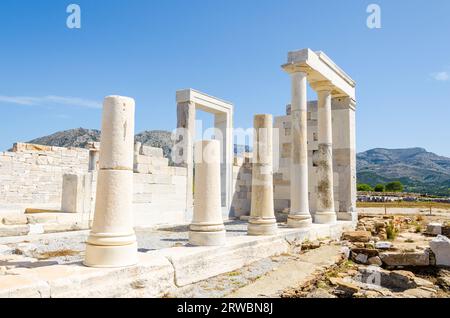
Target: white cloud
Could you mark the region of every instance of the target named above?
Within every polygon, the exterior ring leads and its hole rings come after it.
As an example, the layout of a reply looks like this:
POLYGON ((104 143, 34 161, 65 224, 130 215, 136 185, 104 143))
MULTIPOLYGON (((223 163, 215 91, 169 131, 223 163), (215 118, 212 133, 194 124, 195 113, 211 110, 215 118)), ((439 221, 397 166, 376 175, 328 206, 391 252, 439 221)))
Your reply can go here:
POLYGON ((435 80, 440 81, 448 81, 450 78, 450 76, 448 72, 444 71, 440 72, 437 72, 432 74, 432 76, 435 80))
POLYGON ((93 108, 100 108, 103 106, 99 102, 82 98, 57 96, 52 95, 43 97, 12 96, 8 96, 0 95, 0 103, 6 103, 19 105, 36 106, 59 105, 76 106, 80 107, 93 108))

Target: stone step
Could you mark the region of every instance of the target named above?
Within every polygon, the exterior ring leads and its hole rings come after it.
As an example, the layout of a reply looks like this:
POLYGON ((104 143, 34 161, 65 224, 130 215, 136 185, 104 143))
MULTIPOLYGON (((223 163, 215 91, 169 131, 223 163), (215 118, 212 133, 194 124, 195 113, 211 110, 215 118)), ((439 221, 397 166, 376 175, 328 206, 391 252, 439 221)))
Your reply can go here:
POLYGON ((325 245, 321 247, 307 252, 301 255, 296 259, 286 263, 256 280, 252 283, 238 289, 226 296, 228 298, 248 298, 271 297, 279 297, 282 292, 287 289, 293 287, 300 287, 309 282, 314 277, 324 272, 328 268, 337 263, 344 258, 341 250, 341 246, 335 245, 325 245))
POLYGON ((74 231, 85 230, 90 228, 87 220, 83 221, 66 223, 51 222, 43 223, 22 225, 0 226, 0 238, 17 237, 28 236, 37 234, 52 233, 74 231))
MULTIPOLYGON (((13 275, 0 275, 0 297, 127 297, 161 297, 168 294, 176 294, 179 288, 229 272, 234 271, 259 260, 288 252, 291 243, 303 241, 307 239, 314 240, 321 237, 329 237, 338 238, 344 230, 352 226, 351 222, 339 222, 334 225, 322 225, 314 224, 308 229, 280 229, 277 235, 266 237, 245 236, 228 236, 227 245, 220 247, 197 247, 185 246, 166 248, 145 253, 139 253, 139 261, 138 265, 122 268, 90 268, 82 266, 80 262, 61 265, 51 265, 32 268, 16 268, 13 275)), ((338 251, 325 250, 310 254, 299 261, 317 267, 325 266, 332 261, 330 254, 338 251)))

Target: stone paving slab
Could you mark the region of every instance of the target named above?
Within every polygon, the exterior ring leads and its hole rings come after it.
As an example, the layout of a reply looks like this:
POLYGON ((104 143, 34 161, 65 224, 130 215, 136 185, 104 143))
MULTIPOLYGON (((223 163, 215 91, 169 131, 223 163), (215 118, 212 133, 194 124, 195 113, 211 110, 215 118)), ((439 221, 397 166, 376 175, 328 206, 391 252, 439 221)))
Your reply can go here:
POLYGON ((293 286, 300 286, 308 281, 318 272, 323 270, 339 261, 342 257, 341 246, 334 245, 324 246, 317 249, 309 251, 304 254, 299 256, 296 260, 293 260, 282 265, 275 270, 258 279, 254 282, 237 290, 226 296, 228 298, 247 298, 270 297, 279 297, 280 293, 286 289, 293 286))
POLYGON ((166 291, 173 287, 174 270, 167 258, 151 253, 139 253, 139 264, 131 267, 107 269, 103 268, 92 268, 86 267, 79 263, 67 265, 57 265, 28 269, 22 268, 13 275, 6 275, 0 276, 0 298, 30 297, 49 298, 104 297, 162 297, 166 291))
MULTIPOLYGON (((232 222, 226 225, 229 230, 226 247, 193 247, 186 244, 187 236, 186 227, 178 227, 166 229, 148 230, 139 241, 140 261, 139 265, 125 268, 105 269, 89 268, 82 266, 80 262, 73 259, 68 263, 58 259, 61 264, 46 266, 26 267, 20 267, 13 269, 15 275, 0 275, 0 297, 161 297, 181 286, 185 286, 241 267, 270 256, 286 253, 290 243, 327 237, 334 238, 339 237, 342 231, 353 227, 352 222, 339 222, 334 225, 322 225, 314 224, 308 229, 290 229, 281 227, 277 235, 268 237, 257 237, 247 236, 245 230, 246 222, 232 222), (185 246, 169 247, 174 245, 174 239, 176 244, 185 244, 185 246), (169 233, 165 236, 160 233, 165 231, 169 233), (171 240, 165 240, 168 236, 171 240)), ((75 239, 80 240, 80 236, 73 235, 65 239, 71 240, 75 239)), ((88 233, 80 233, 82 239, 88 233)), ((62 235, 58 240, 63 239, 62 235)))

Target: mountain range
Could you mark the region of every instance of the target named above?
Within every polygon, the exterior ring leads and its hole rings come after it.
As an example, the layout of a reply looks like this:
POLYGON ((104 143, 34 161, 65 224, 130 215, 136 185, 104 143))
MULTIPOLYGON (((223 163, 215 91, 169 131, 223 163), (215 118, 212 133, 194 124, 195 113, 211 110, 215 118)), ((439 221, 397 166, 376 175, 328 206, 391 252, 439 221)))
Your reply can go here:
MULTIPOLYGON (((358 183, 366 183, 374 186, 379 183, 385 183, 393 181, 401 181, 404 185, 406 191, 439 195, 449 195, 450 183, 450 158, 437 155, 421 148, 391 149, 377 148, 357 154, 357 175, 358 183)), ((31 140, 29 143, 67 147, 71 146, 86 148, 88 141, 100 141, 100 130, 78 128, 55 133, 51 135, 31 140)), ((146 145, 163 148, 164 156, 171 159, 171 132, 160 130, 139 132, 135 137, 136 140, 146 145)), ((234 145, 235 154, 250 150, 249 146, 234 145)))
POLYGON ((376 148, 357 154, 357 175, 358 183, 366 183, 373 186, 379 183, 386 183, 392 181, 401 181, 405 186, 405 190, 409 192, 414 192, 441 195, 449 195, 450 183, 450 158, 439 156, 422 148, 390 149, 376 148))

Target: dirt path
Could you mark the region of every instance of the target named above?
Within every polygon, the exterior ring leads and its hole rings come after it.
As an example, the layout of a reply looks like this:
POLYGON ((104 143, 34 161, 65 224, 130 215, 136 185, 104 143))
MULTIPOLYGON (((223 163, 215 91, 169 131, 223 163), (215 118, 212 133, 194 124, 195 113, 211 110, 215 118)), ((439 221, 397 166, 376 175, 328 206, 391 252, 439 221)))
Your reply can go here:
POLYGON ((337 245, 331 245, 327 246, 323 246, 317 249, 311 250, 284 264, 256 280, 256 281, 236 290, 227 296, 233 298, 246 298, 269 297, 279 297, 282 291, 288 288, 305 284, 314 277, 325 271, 329 267, 342 260, 341 246, 337 245))

